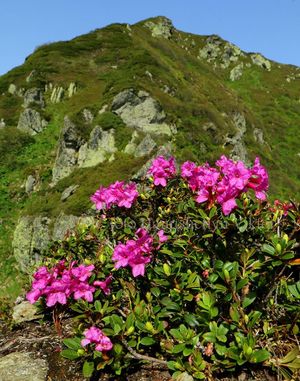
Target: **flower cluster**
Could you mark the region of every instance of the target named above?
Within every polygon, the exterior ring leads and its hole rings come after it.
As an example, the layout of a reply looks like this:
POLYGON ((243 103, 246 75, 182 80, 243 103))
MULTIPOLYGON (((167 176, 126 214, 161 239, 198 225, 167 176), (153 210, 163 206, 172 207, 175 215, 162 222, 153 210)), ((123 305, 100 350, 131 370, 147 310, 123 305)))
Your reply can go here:
POLYGON ((271 211, 275 213, 275 212, 279 211, 284 215, 282 216, 287 216, 290 209, 291 210, 295 210, 295 206, 292 203, 288 202, 281 202, 280 200, 276 199, 274 202, 274 206, 270 208, 271 211))
POLYGON ((92 326, 84 332, 85 338, 81 340, 81 345, 84 347, 88 345, 89 344, 94 343, 95 345, 95 350, 97 351, 104 352, 108 351, 112 349, 113 345, 110 339, 105 335, 103 333, 100 329, 94 326, 92 326))
POLYGON ((28 301, 33 304, 42 296, 46 297, 46 306, 51 307, 58 303, 63 305, 67 303, 67 300, 72 294, 75 300, 83 299, 89 302, 93 301, 93 293, 96 289, 88 283, 94 269, 94 265, 90 265, 88 266, 82 265, 75 267, 75 262, 73 262, 67 269, 65 261, 61 261, 50 270, 45 266, 40 267, 34 275, 34 279, 32 283, 32 289, 26 295, 28 301))
POLYGON ((122 181, 117 181, 107 187, 100 186, 100 188, 96 191, 94 195, 91 196, 91 201, 95 203, 97 210, 104 209, 104 208, 109 209, 112 205, 116 205, 120 207, 130 208, 138 196, 138 192, 135 183, 126 184, 122 181))
POLYGON ((129 266, 131 267, 133 276, 136 277, 140 275, 144 276, 145 272, 145 265, 151 261, 151 257, 150 255, 153 249, 153 237, 151 237, 145 229, 139 228, 136 232, 136 239, 131 239, 126 242, 126 244, 119 243, 115 248, 113 253, 112 260, 116 262, 115 267, 116 269, 129 266))
POLYGON ((211 207, 216 201, 222 206, 223 214, 228 215, 237 206, 236 199, 243 193, 248 191, 248 189, 253 189, 257 198, 261 200, 266 200, 266 192, 269 184, 267 171, 260 163, 257 157, 252 168, 247 168, 242 161, 235 162, 223 155, 216 163, 220 170, 209 166, 207 163, 202 166, 196 166, 196 164, 191 162, 185 162, 181 168, 181 174, 183 178, 187 180, 190 188, 197 193, 196 201, 200 203, 205 202, 211 207))
POLYGON ((158 156, 157 158, 153 160, 150 169, 149 167, 148 174, 149 174, 154 177, 153 178, 155 186, 160 185, 164 187, 165 187, 167 183, 166 179, 172 178, 176 173, 175 160, 172 156, 169 160, 166 159, 162 156, 158 156))

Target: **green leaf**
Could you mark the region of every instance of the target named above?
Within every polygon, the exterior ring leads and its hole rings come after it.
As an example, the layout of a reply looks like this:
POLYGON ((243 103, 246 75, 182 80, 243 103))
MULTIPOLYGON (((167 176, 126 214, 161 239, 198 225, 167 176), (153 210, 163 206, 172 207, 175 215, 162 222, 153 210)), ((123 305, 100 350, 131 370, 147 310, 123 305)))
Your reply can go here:
POLYGON ((249 306, 249 305, 253 303, 256 298, 256 294, 254 292, 250 292, 244 299, 242 303, 243 308, 245 308, 249 306))
POLYGON ((257 350, 253 352, 250 358, 250 362, 252 363, 256 363, 265 361, 265 360, 269 359, 270 355, 270 354, 267 350, 263 349, 259 350, 257 350))
POLYGON ((186 314, 185 316, 184 314, 184 319, 187 324, 192 327, 198 326, 199 324, 199 322, 194 314, 186 314))
POLYGON ((268 244, 263 244, 262 247, 262 251, 272 256, 274 256, 276 251, 274 247, 268 244))
POLYGON ((140 344, 145 345, 143 346, 148 346, 152 345, 156 343, 156 340, 151 337, 144 337, 140 340, 140 344))
POLYGON ((92 362, 85 361, 83 365, 83 370, 82 368, 83 374, 83 376, 89 378, 87 377, 91 377, 93 373, 94 369, 94 363, 92 362))
POLYGON ((73 350, 77 350, 82 348, 81 343, 81 339, 76 337, 77 338, 68 338, 63 340, 63 342, 68 348, 73 350))
POLYGON ((182 344, 178 344, 173 347, 172 352, 172 353, 176 354, 182 352, 185 348, 185 343, 180 343, 182 344))
POLYGON ((68 359, 73 360, 77 359, 81 356, 77 353, 78 352, 70 349, 66 349, 66 350, 61 351, 61 356, 68 359))

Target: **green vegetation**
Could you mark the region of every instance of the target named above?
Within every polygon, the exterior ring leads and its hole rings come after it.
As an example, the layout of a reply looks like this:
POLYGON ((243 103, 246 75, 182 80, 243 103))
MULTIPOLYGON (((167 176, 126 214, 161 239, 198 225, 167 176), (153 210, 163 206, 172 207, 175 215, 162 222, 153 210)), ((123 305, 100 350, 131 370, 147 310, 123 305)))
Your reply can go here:
MULTIPOLYGON (((273 63, 270 73, 257 66, 246 67, 252 61, 246 54, 242 59, 245 65, 242 77, 236 82, 229 81, 230 68, 224 70, 198 58, 198 53, 205 43, 206 37, 175 31, 171 39, 153 38, 142 21, 128 29, 124 24, 115 24, 65 42, 56 42, 38 47, 21 65, 0 77, 0 115, 9 127, 0 130, 0 161, 1 165, 0 192, 1 217, 0 268, 1 295, 7 293, 4 285, 13 282, 9 292, 15 295, 21 291, 10 246, 14 228, 20 215, 41 213, 55 216, 62 210, 66 213, 81 213, 84 208, 89 206, 88 197, 94 187, 118 178, 129 178, 143 161, 118 153, 116 162, 98 166, 92 174, 92 169, 78 170, 51 189, 52 169, 64 116, 68 115, 75 121, 81 136, 87 139, 91 130, 82 119, 82 110, 87 107, 96 116, 93 125, 99 124, 103 129, 115 128, 116 147, 121 151, 130 140, 132 132, 110 109, 112 98, 121 91, 130 88, 146 90, 160 102, 167 115, 167 123, 176 124, 178 132, 174 139, 175 155, 180 160, 214 161, 222 153, 228 154, 232 147, 224 145, 224 137, 234 134, 232 114, 237 111, 244 114, 247 122, 246 147, 251 161, 257 154, 270 171, 271 182, 270 197, 300 199, 299 150, 300 131, 299 80, 287 82, 286 78, 298 75, 295 67, 273 63), (60 85, 66 90, 71 82, 76 82, 78 91, 72 98, 65 97, 60 104, 50 103, 51 91, 44 93, 46 108, 38 111, 50 122, 45 130, 34 137, 26 136, 16 129, 19 116, 23 109, 23 100, 22 96, 7 94, 9 84, 15 84, 18 90, 36 87, 44 88, 45 84, 60 85), (24 190, 24 182, 29 174, 36 174, 39 179, 38 191, 28 196, 24 190), (80 184, 78 191, 63 204, 60 200, 60 195, 64 188, 75 183, 80 184), (266 144, 260 145, 254 141, 253 128, 262 130, 266 144), (204 130, 203 125, 212 122, 215 128, 204 130), (107 112, 97 115, 103 105, 108 105, 107 112), (25 80, 34 69, 35 73, 30 83, 25 80)), ((158 138, 157 144, 165 140, 158 138)))

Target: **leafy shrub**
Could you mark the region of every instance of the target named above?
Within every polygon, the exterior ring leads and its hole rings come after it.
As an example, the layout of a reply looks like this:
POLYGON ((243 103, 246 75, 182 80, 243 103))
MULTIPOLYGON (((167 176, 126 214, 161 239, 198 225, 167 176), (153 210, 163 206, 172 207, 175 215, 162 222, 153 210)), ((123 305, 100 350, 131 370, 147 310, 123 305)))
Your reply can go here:
POLYGON ((31 302, 39 301, 45 309, 52 308, 58 331, 60 313, 67 310, 77 323, 75 337, 63 340, 66 347, 61 356, 83 362, 83 374, 88 377, 107 366, 118 375, 131 364, 141 361, 163 364, 171 370, 175 378, 184 372, 196 379, 209 379, 227 372, 239 371, 246 365, 253 367, 265 366, 282 373, 285 378, 291 378, 299 369, 299 351, 295 337, 299 331, 299 313, 300 283, 297 276, 300 207, 292 203, 286 204, 277 201, 273 206, 264 200, 267 187, 267 173, 257 160, 253 168, 248 169, 240 162, 235 164, 223 157, 218 163, 220 169, 186 163, 182 167, 181 177, 177 175, 174 161, 159 157, 150 168, 151 177, 126 187, 123 182, 100 188, 92 198, 100 212, 95 225, 79 227, 63 241, 54 243, 44 265, 34 275, 33 289, 26 295, 31 302), (230 191, 231 199, 225 201, 216 196, 230 191), (251 195, 251 187, 256 191, 257 202, 251 195), (208 181, 207 174, 214 177, 215 183, 208 181), (202 178, 207 180, 199 186, 202 178))

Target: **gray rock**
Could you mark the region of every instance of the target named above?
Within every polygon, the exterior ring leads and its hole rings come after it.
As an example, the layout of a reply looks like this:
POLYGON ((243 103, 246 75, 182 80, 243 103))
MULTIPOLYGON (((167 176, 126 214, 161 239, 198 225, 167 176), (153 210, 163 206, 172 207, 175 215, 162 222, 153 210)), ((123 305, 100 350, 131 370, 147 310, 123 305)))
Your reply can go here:
POLYGON ((156 142, 153 140, 149 134, 148 133, 145 137, 137 147, 134 154, 135 157, 142 157, 148 155, 153 151, 156 146, 156 142))
POLYGON ((77 86, 75 82, 71 82, 68 88, 68 97, 71 98, 77 91, 77 86))
POLYGON ((41 318, 42 315, 39 315, 37 311, 37 307, 26 301, 21 302, 21 303, 14 306, 12 316, 14 323, 19 324, 23 322, 25 322, 35 320, 41 318))
POLYGON ((260 54, 256 53, 252 53, 254 54, 251 54, 251 59, 254 65, 256 65, 262 68, 268 70, 266 71, 271 71, 271 65, 270 61, 265 58, 260 54))
POLYGON ((158 38, 162 38, 169 39, 171 36, 174 29, 173 25, 171 20, 165 17, 157 17, 154 22, 150 21, 146 22, 145 25, 147 27, 151 30, 152 34, 153 37, 158 38))
POLYGON ((234 160, 240 160, 248 164, 249 164, 248 156, 247 151, 244 140, 244 136, 247 130, 246 125, 246 120, 243 114, 239 112, 235 112, 232 117, 232 121, 234 128, 234 136, 226 136, 224 145, 232 145, 231 156, 234 160))
POLYGON ((51 82, 47 83, 45 85, 45 92, 52 91, 53 89, 53 83, 51 82))
POLYGON ((11 95, 15 95, 17 92, 17 86, 14 84, 10 84, 8 88, 8 93, 13 94, 11 95))
POLYGON ((26 108, 20 115, 18 123, 17 128, 23 131, 32 135, 34 135, 40 132, 46 127, 48 123, 43 119, 42 118, 39 112, 33 109, 29 108, 26 108))
POLYGON ((241 63, 236 66, 230 71, 230 79, 231 81, 235 81, 240 79, 243 73, 243 67, 244 67, 243 63, 241 63))
POLYGON ((19 220, 14 233, 12 244, 14 255, 18 263, 20 268, 23 272, 27 272, 32 264, 38 261, 49 245, 50 240, 49 227, 50 219, 40 216, 36 217, 28 216, 22 216, 19 220))
POLYGON ((92 123, 92 122, 94 118, 94 117, 92 113, 89 109, 85 108, 82 112, 83 117, 86 123, 92 123))
POLYGON ((210 122, 206 122, 208 123, 205 123, 202 127, 204 131, 214 132, 218 129, 217 128, 214 123, 210 122))
POLYGON ((46 361, 42 359, 35 359, 31 357, 29 353, 18 352, 14 352, 0 358, 0 381, 45 381, 47 376, 48 370, 48 365, 46 361))
POLYGON ((29 175, 26 181, 25 185, 25 189, 26 193, 31 193, 34 189, 35 185, 37 184, 37 180, 31 175, 29 175))
POLYGON ((64 126, 61 132, 58 147, 57 153, 54 165, 52 172, 52 183, 55 184, 61 179, 68 176, 73 171, 77 164, 78 158, 78 153, 79 149, 84 142, 82 138, 79 135, 75 125, 67 116, 64 119, 64 126))
POLYGON ((122 118, 123 122, 128 126, 140 130, 145 133, 172 135, 172 129, 165 121, 166 117, 165 113, 159 103, 154 99, 145 91, 139 91, 137 95, 132 89, 121 91, 113 100, 111 110, 122 118))
POLYGON ((3 118, 1 118, 0 123, 0 129, 6 127, 6 124, 3 118))
POLYGON ((91 167, 103 162, 109 158, 113 153, 117 151, 115 144, 115 130, 111 129, 107 131, 103 131, 101 127, 97 126, 91 131, 88 142, 82 145, 79 150, 78 157, 78 166, 84 168, 91 167))
POLYGON ((45 102, 44 102, 42 90, 38 88, 31 88, 26 91, 24 95, 24 107, 26 108, 33 104, 39 106, 39 107, 43 107, 45 106, 45 102))
POLYGON ((74 184, 70 186, 63 191, 61 197, 61 201, 64 201, 68 199, 71 195, 75 193, 75 192, 79 186, 79 185, 74 184))
POLYGON ((63 100, 65 91, 64 91, 63 87, 59 86, 55 86, 51 94, 50 101, 55 104, 61 102, 63 100))
POLYGON ((254 140, 258 143, 262 145, 264 145, 265 144, 264 135, 262 130, 258 128, 254 128, 253 132, 254 140))

